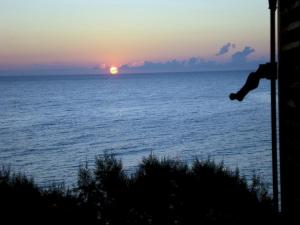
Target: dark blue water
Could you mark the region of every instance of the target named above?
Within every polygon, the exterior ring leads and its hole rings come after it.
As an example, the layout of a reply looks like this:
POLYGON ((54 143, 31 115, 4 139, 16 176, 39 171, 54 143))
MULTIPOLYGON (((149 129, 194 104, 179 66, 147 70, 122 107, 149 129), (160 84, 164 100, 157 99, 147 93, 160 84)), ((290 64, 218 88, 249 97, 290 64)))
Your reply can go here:
POLYGON ((242 174, 250 178, 255 170, 270 185, 271 177, 271 147, 269 87, 267 81, 263 81, 259 88, 246 97, 245 102, 233 102, 228 99, 228 94, 239 89, 246 78, 248 72, 202 72, 200 73, 153 74, 106 76, 48 76, 0 77, 0 163, 10 165, 15 170, 24 172, 34 177, 40 185, 64 181, 69 185, 73 184, 76 180, 79 165, 87 161, 92 165, 96 156, 105 152, 113 153, 122 158, 126 168, 131 171, 143 157, 153 153, 160 157, 164 156, 189 162, 196 157, 203 159, 209 158, 218 162, 223 161, 225 165, 232 169, 239 167, 242 174))

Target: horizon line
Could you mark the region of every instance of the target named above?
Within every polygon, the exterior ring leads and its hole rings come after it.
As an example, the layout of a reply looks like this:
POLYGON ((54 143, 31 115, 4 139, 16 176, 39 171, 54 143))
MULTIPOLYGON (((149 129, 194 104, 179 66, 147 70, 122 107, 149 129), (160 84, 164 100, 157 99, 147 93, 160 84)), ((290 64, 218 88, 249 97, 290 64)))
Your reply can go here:
POLYGON ((5 72, 4 71, 0 72, 0 77, 10 77, 31 76, 107 76, 111 77, 115 76, 116 77, 124 75, 149 75, 154 74, 152 75, 159 74, 176 74, 189 73, 187 74, 194 73, 215 72, 227 72, 225 73, 232 72, 244 72, 242 71, 248 72, 253 70, 249 69, 223 69, 225 70, 217 69, 213 69, 211 70, 203 70, 183 71, 165 71, 159 72, 161 71, 153 72, 132 72, 128 73, 128 72, 123 73, 121 72, 116 75, 112 75, 108 73, 57 73, 52 73, 54 74, 48 73, 40 73, 33 72, 31 75, 30 72, 26 72, 23 74, 18 74, 15 72, 11 71, 7 72, 12 74, 5 74, 5 72))

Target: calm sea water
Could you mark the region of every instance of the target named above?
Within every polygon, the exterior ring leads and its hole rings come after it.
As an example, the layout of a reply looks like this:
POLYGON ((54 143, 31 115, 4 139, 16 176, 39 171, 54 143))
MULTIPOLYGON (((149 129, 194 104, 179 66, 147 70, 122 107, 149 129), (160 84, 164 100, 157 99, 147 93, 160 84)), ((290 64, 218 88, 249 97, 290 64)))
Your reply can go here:
POLYGON ((267 81, 261 82, 260 87, 249 95, 244 102, 229 101, 228 94, 239 89, 247 77, 248 72, 201 72, 197 73, 144 74, 109 76, 24 76, 0 77, 0 164, 10 165, 14 170, 24 172, 33 177, 41 185, 46 185, 52 182, 64 182, 69 185, 75 184, 79 165, 87 161, 92 166, 96 156, 105 152, 114 154, 123 160, 124 165, 130 172, 142 158, 152 153, 160 157, 167 157, 184 161, 189 163, 196 157, 204 160, 209 158, 219 162, 223 161, 225 165, 234 170, 237 166, 243 175, 251 177, 254 171, 262 176, 267 183, 271 183, 271 143, 269 86, 267 81))

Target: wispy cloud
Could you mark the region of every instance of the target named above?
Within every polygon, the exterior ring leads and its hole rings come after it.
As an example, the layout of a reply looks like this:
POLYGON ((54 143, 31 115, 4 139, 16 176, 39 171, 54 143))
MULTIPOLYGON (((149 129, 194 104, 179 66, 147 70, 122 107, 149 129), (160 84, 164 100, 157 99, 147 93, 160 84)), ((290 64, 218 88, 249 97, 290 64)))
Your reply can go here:
POLYGON ((223 55, 229 52, 230 48, 235 48, 235 44, 228 42, 228 43, 224 45, 220 48, 218 53, 215 55, 218 56, 223 55))
MULTIPOLYGON (((224 63, 220 63, 216 61, 212 60, 206 60, 202 58, 198 57, 192 57, 188 59, 184 60, 178 60, 176 59, 162 62, 146 61, 142 64, 136 66, 136 65, 125 64, 120 67, 120 71, 124 73, 139 73, 148 72, 152 73, 157 72, 181 72, 190 71, 213 70, 248 70, 255 69, 259 64, 267 62, 265 59, 255 60, 248 60, 246 57, 255 52, 254 48, 247 46, 242 50, 234 52, 231 56, 230 60, 224 63)), ((235 48, 235 44, 228 43, 221 48, 219 54, 222 50, 223 55, 230 48, 235 48)))
POLYGON ((210 70, 217 67, 217 63, 213 61, 208 61, 197 57, 193 57, 186 60, 178 60, 176 59, 163 62, 161 62, 145 61, 142 65, 136 66, 131 66, 128 64, 123 65, 120 67, 120 71, 122 71, 126 73, 135 72, 133 73, 140 72, 148 72, 152 73, 157 72, 176 72, 193 71, 201 69, 204 70, 210 70))
POLYGON ((239 51, 232 55, 232 61, 235 63, 244 63, 248 60, 245 58, 252 53, 255 52, 255 49, 251 47, 247 46, 242 50, 244 51, 239 51))

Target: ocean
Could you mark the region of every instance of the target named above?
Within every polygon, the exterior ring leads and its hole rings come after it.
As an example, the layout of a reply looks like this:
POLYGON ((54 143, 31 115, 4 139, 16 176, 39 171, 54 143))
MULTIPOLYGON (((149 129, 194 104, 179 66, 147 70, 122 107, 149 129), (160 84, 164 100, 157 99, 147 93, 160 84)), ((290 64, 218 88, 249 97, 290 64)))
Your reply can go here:
POLYGON ((69 186, 75 185, 79 166, 87 163, 93 167, 95 157, 104 153, 111 153, 122 160, 127 171, 133 171, 142 158, 153 154, 161 158, 165 157, 189 163, 197 158, 203 160, 209 159, 220 162, 233 171, 238 167, 241 174, 247 178, 251 178, 254 172, 262 177, 270 188, 271 182, 271 147, 270 96, 269 81, 262 80, 259 88, 250 93, 243 102, 229 101, 228 94, 235 92, 243 85, 249 71, 237 71, 235 72, 206 72, 120 75, 115 76, 103 75, 15 76, 0 76, 0 165, 8 165, 15 171, 21 172, 33 177, 40 186, 63 182, 69 186))

